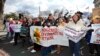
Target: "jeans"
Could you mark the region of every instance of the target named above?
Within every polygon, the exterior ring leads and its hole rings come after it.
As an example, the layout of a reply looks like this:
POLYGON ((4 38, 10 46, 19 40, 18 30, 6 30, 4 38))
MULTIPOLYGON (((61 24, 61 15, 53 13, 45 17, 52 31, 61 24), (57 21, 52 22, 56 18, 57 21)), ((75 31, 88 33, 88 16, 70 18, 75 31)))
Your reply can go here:
POLYGON ((53 49, 53 46, 49 46, 51 47, 43 47, 41 52, 42 56, 47 56, 49 52, 50 53, 53 49))
POLYGON ((7 32, 7 36, 6 34, 7 39, 12 40, 14 35, 14 32, 7 32))
POLYGON ((20 33, 19 32, 15 32, 14 43, 16 46, 18 42, 17 43, 18 37, 20 37, 20 33))
POLYGON ((69 43, 72 54, 75 54, 75 56, 80 56, 80 43, 79 42, 77 43, 72 42, 74 41, 69 40, 69 43))

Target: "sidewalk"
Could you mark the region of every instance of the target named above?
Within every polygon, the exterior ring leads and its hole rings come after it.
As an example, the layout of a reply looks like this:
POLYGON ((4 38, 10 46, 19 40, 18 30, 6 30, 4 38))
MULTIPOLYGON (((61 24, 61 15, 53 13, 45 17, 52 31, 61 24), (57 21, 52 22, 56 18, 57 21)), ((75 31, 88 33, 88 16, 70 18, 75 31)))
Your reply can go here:
POLYGON ((3 36, 7 34, 7 32, 3 31, 5 32, 1 32, 0 30, 0 36, 3 36))
POLYGON ((0 30, 0 39, 4 37, 1 36, 6 36, 7 32, 7 31, 0 30))

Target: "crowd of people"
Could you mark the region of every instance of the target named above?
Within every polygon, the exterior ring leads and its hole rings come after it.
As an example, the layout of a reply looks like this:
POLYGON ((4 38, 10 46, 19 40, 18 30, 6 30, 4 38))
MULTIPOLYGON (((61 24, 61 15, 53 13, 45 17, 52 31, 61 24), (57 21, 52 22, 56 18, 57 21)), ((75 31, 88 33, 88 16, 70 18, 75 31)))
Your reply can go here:
MULTIPOLYGON (((22 17, 18 19, 14 18, 11 18, 7 19, 5 24, 7 29, 8 34, 7 35, 7 40, 8 38, 11 42, 12 39, 14 39, 14 45, 17 45, 18 44, 18 40, 19 38, 22 39, 23 44, 24 43, 26 39, 28 43, 31 44, 32 44, 31 38, 30 35, 30 27, 33 26, 44 26, 42 27, 48 26, 46 27, 55 26, 61 28, 66 27, 64 26, 68 26, 78 31, 85 29, 83 28, 91 27, 91 24, 100 24, 100 16, 98 16, 98 15, 92 18, 93 17, 88 18, 87 16, 87 20, 90 22, 85 22, 83 16, 82 18, 83 13, 79 11, 77 12, 72 16, 69 18, 68 18, 65 16, 61 16, 57 18, 53 18, 55 17, 51 14, 50 13, 47 19, 42 17, 39 17, 35 19, 29 19, 26 17, 22 17), (13 28, 8 26, 11 26, 12 24, 16 24, 16 25, 16 29, 18 30, 11 29, 13 28), (17 25, 21 25, 19 26, 17 26, 17 25)), ((95 55, 100 56, 100 45, 96 44, 94 44, 90 43, 91 36, 93 31, 93 29, 90 29, 87 33, 85 37, 84 37, 88 44, 89 48, 90 55, 92 55, 97 54, 95 55)), ((49 52, 55 51, 56 49, 57 54, 60 54, 61 52, 61 46, 59 45, 52 46, 48 47, 44 47, 37 44, 34 44, 34 48, 35 46, 37 50, 42 50, 41 55, 43 56, 47 56, 49 52)), ((69 40, 69 46, 71 51, 73 55, 74 56, 80 56, 80 51, 81 45, 80 47, 81 43, 80 40, 78 43, 72 42, 74 41, 69 40)))

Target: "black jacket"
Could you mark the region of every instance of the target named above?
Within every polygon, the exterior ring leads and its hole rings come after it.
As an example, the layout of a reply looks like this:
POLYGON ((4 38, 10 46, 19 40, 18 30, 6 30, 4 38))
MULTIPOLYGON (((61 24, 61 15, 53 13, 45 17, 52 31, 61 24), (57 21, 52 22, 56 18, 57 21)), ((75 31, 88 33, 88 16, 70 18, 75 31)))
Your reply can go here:
POLYGON ((43 23, 43 26, 54 26, 55 20, 52 20, 48 19, 44 21, 46 22, 43 23))

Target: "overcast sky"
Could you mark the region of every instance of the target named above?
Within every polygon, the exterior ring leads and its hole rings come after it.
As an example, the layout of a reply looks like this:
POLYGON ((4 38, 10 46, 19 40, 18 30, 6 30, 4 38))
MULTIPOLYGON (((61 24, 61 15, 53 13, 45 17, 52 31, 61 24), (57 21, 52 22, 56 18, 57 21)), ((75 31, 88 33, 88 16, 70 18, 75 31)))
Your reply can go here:
POLYGON ((91 12, 93 7, 94 7, 93 2, 93 0, 7 0, 5 6, 4 13, 8 13, 13 12, 20 10, 24 10, 28 11, 34 15, 38 14, 39 8, 40 5, 41 11, 45 11, 48 10, 52 11, 56 9, 60 9, 64 8, 69 10, 80 11, 86 11, 86 7, 87 8, 89 9, 87 10, 91 12))

